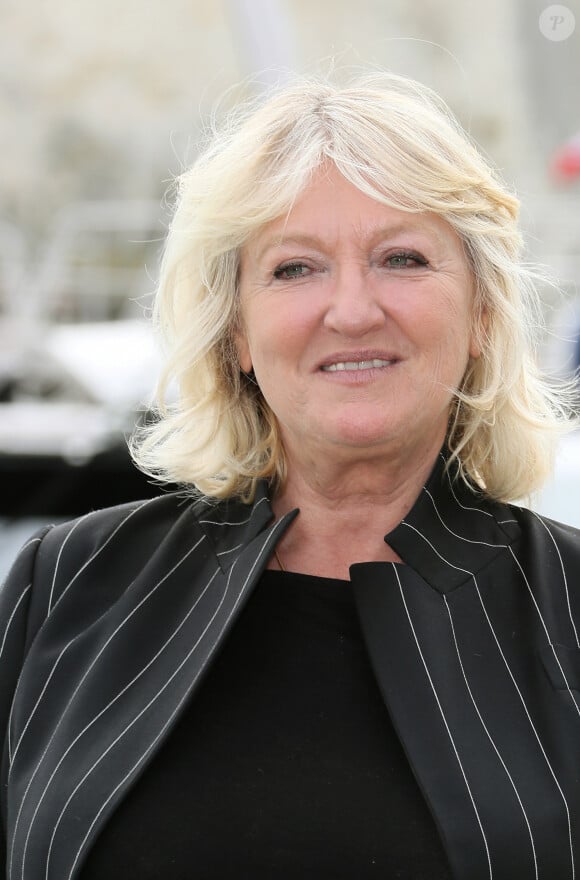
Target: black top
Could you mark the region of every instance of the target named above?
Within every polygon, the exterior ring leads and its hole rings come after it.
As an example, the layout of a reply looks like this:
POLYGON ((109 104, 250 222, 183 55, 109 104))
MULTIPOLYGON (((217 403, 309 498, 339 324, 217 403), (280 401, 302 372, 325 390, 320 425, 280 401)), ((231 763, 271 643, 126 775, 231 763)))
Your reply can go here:
POLYGON ((360 631, 350 582, 268 571, 262 577, 221 652, 169 738, 103 830, 80 873, 81 880, 101 880, 105 877, 127 880, 226 880, 243 877, 303 880, 386 878, 442 880, 451 876, 437 831, 393 728, 370 667, 360 631))

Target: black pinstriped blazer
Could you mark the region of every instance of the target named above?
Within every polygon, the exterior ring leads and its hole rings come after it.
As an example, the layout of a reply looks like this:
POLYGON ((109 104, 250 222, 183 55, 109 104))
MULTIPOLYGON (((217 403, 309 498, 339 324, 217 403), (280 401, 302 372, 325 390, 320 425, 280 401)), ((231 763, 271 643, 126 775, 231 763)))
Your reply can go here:
MULTIPOLYGON (((462 880, 571 880, 580 870, 580 533, 518 508, 492 503, 449 479, 440 460, 407 518, 386 538, 406 564, 360 563, 350 569, 364 635, 384 698, 442 836, 455 878, 462 880)), ((297 512, 274 523, 264 487, 253 506, 184 501, 178 494, 101 511, 33 537, 23 549, 0 596, 0 709, 5 740, 2 790, 9 880, 73 880, 98 832, 165 737, 200 680, 257 581, 277 541, 297 512)))

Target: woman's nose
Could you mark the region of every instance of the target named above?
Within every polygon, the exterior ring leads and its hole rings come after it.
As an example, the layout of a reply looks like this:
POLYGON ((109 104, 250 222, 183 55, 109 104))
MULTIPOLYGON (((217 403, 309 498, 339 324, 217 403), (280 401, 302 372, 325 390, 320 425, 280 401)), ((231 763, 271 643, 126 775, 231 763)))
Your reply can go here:
POLYGON ((332 289, 324 321, 326 327, 346 336, 355 337, 361 336, 381 326, 385 320, 385 315, 377 297, 377 292, 371 278, 361 269, 341 271, 337 276, 332 289))

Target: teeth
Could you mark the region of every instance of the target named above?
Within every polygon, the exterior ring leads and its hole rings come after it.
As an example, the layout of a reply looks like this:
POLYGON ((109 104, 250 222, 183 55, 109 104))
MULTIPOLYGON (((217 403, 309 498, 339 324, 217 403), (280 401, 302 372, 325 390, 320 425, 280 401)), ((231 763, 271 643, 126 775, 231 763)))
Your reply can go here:
POLYGON ((356 362, 339 362, 321 367, 323 371, 363 370, 388 366, 393 362, 389 360, 375 359, 356 362))

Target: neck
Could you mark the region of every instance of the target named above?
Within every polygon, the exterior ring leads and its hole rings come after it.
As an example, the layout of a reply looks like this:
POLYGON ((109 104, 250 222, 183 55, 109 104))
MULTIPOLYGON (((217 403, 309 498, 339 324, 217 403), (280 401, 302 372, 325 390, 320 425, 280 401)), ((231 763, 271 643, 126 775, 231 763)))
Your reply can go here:
POLYGON ((401 561, 384 540, 384 535, 397 526, 413 505, 432 469, 440 449, 439 443, 419 454, 394 456, 387 460, 383 457, 353 462, 322 460, 308 463, 289 458, 288 477, 285 485, 273 502, 274 511, 278 516, 296 507, 300 507, 300 513, 278 547, 278 554, 285 568, 321 576, 347 578, 349 566, 355 562, 372 561, 401 561))

